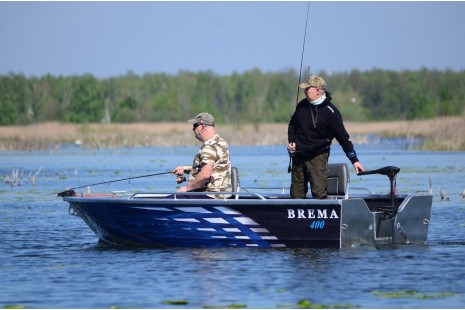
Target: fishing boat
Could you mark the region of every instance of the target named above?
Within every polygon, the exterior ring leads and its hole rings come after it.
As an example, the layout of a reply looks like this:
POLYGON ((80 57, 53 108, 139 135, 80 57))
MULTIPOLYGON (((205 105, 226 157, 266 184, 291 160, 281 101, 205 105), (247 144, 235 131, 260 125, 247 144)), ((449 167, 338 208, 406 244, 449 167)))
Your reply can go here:
POLYGON ((341 248, 365 245, 398 244, 426 244, 433 198, 427 191, 405 194, 396 194, 396 177, 400 169, 392 166, 363 172, 358 175, 379 174, 389 177, 390 189, 387 194, 378 194, 359 188, 349 190, 350 180, 347 164, 329 164, 327 173, 328 185, 328 199, 291 199, 286 188, 276 193, 275 188, 257 189, 241 187, 236 166, 232 168, 233 192, 215 194, 218 199, 213 199, 202 193, 175 193, 139 192, 132 194, 117 192, 102 194, 76 193, 74 189, 58 193, 69 205, 70 213, 83 219, 101 242, 113 245, 135 247, 207 247, 304 248, 341 248))

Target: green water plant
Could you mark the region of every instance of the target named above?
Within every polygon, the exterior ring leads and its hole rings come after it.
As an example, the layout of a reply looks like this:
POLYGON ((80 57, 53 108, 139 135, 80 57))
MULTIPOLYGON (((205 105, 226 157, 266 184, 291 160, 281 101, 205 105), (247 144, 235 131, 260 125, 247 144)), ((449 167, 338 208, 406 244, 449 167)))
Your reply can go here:
POLYGON ((339 304, 327 305, 315 303, 307 299, 302 299, 297 303, 297 307, 295 308, 304 309, 347 309, 360 308, 360 306, 351 304, 339 304))
POLYGON ((188 303, 188 301, 184 300, 165 300, 164 299, 163 304, 172 305, 187 305, 188 303))
POLYGON ((229 304, 231 305, 223 306, 207 306, 209 305, 202 307, 205 309, 242 309, 247 308, 247 305, 243 304, 229 304))
POLYGON ((446 292, 432 293, 426 294, 428 293, 421 293, 417 292, 414 290, 404 290, 393 292, 381 292, 377 290, 375 290, 371 292, 371 293, 378 297, 383 298, 402 298, 425 299, 439 299, 448 297, 453 296, 456 294, 452 292, 446 292))

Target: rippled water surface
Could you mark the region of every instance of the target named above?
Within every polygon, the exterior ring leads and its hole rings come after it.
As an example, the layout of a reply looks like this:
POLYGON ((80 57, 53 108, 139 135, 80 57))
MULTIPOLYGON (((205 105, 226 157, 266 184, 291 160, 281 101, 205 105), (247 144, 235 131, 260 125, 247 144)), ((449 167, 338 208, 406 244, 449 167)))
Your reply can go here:
MULTIPOLYGON (((68 215, 68 205, 53 194, 67 187, 75 187, 172 170, 177 165, 191 163, 197 147, 102 150, 87 150, 73 149, 42 152, 0 152, 0 280, 0 308, 16 305, 32 308, 191 308, 239 306, 250 308, 296 308, 301 300, 329 307, 396 308, 465 308, 465 199, 461 197, 465 186, 465 153, 425 152, 403 150, 397 146, 357 146, 359 157, 367 170, 390 165, 401 167, 397 180, 398 193, 429 190, 429 177, 435 194, 427 246, 361 247, 337 250, 319 249, 203 249, 187 248, 151 249, 122 249, 99 245, 95 236, 80 218, 68 215), (12 170, 17 168, 23 184, 15 187, 3 182, 6 175, 12 179, 12 170), (449 200, 440 200, 439 189, 445 190, 449 200), (33 185, 32 174, 39 172, 33 185)), ((245 187, 269 186, 289 186, 288 157, 284 146, 271 147, 232 147, 231 152, 233 164, 239 168, 241 185, 245 187)), ((101 185, 91 187, 94 192, 118 190, 170 191, 176 188, 175 178, 171 174, 101 185)), ((356 176, 351 167, 351 187, 367 187, 380 194, 389 191, 388 179, 383 176, 356 176)), ((336 144, 329 162, 348 162, 336 144)))

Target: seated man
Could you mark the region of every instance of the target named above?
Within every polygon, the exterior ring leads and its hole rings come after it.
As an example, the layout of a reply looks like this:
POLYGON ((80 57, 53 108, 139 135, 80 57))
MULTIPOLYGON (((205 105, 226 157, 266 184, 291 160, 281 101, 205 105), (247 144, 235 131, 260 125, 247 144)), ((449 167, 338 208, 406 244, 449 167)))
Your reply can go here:
MULTIPOLYGON (((174 173, 179 176, 183 176, 184 173, 189 173, 188 185, 179 188, 178 192, 232 192, 231 177, 231 167, 228 143, 217 134, 213 116, 205 112, 198 114, 194 119, 188 120, 188 123, 193 124, 193 130, 196 138, 203 143, 193 161, 193 166, 179 166, 174 169, 174 173)), ((228 198, 223 195, 207 195, 212 198, 228 198)), ((190 198, 201 197, 192 195, 190 198)))

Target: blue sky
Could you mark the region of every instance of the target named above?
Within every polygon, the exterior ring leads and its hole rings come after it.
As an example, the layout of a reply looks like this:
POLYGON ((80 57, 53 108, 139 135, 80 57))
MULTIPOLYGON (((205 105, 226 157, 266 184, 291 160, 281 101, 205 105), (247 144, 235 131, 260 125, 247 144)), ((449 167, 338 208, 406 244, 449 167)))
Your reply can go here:
MULTIPOLYGON (((130 71, 138 75, 161 72, 175 74, 180 70, 197 71, 211 70, 218 74, 229 74, 258 68, 265 72, 285 70, 291 68, 299 70, 308 2, 245 1, 233 2, 178 2, 12 2, 0 2, 0 74, 16 73, 28 76, 92 74, 101 78, 123 75, 130 71)), ((348 71, 353 69, 368 70, 375 68, 394 70, 440 69, 465 70, 465 2, 365 2, 310 1, 310 7, 303 68, 310 66, 312 73, 324 70, 330 73, 348 71)))

